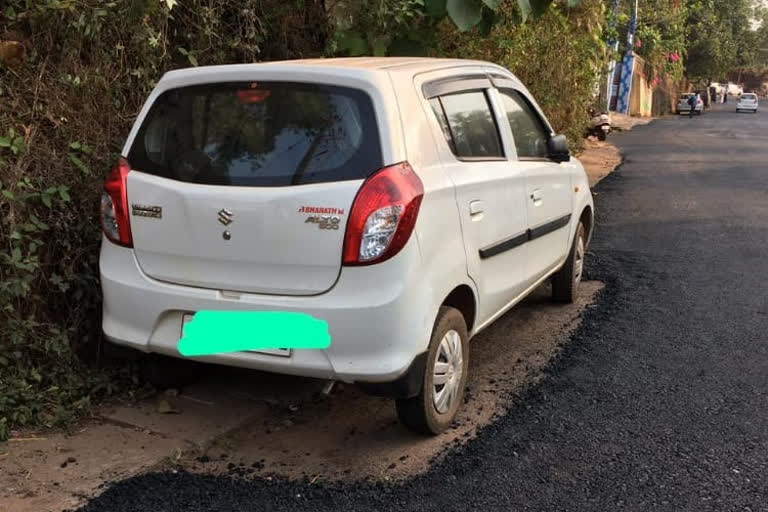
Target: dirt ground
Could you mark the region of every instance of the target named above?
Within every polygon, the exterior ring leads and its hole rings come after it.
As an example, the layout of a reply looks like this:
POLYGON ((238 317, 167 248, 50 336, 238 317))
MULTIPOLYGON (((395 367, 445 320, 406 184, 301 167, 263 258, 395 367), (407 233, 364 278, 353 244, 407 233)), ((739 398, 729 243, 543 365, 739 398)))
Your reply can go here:
POLYGON ((93 422, 71 435, 55 434, 43 437, 27 436, 0 445, 0 512, 28 512, 58 511, 78 505, 95 493, 106 483, 132 475, 157 464, 159 459, 171 455, 179 446, 178 441, 135 428, 125 428, 93 422))
POLYGON ((470 360, 470 380, 464 408, 454 427, 443 435, 432 438, 415 435, 399 425, 392 401, 363 395, 355 386, 339 385, 326 396, 321 391, 326 382, 316 380, 221 368, 177 395, 161 395, 136 404, 124 404, 104 409, 100 419, 90 422, 71 435, 57 434, 38 437, 31 433, 0 446, 0 511, 56 511, 75 507, 109 483, 148 470, 183 468, 190 471, 270 478, 276 475, 292 478, 327 479, 398 479, 422 472, 453 445, 468 440, 505 409, 525 387, 534 384, 579 321, 582 310, 590 304, 602 285, 596 282, 584 282, 578 303, 566 306, 550 303, 546 285, 473 339, 470 360))
POLYGON ((584 141, 585 147, 584 151, 578 154, 577 157, 584 167, 588 177, 590 187, 594 187, 597 183, 615 169, 621 162, 621 155, 619 150, 615 145, 608 141, 600 141, 592 136, 584 141))
POLYGON ((580 314, 601 287, 599 283, 589 282, 584 285, 581 297, 577 304, 565 307, 550 303, 548 287, 543 287, 522 305, 503 317, 474 339, 471 345, 468 393, 461 414, 454 427, 442 435, 433 438, 412 434, 400 425, 391 400, 367 396, 354 387, 344 386, 326 399, 312 399, 292 404, 268 418, 261 418, 217 440, 206 452, 206 457, 188 458, 179 463, 187 470, 205 472, 223 472, 245 476, 251 468, 265 474, 274 473, 292 478, 327 479, 400 479, 425 471, 434 459, 445 453, 446 447, 473 437, 479 429, 505 410, 510 398, 539 379, 542 371, 578 323, 580 314))
POLYGON ((619 131, 625 131, 630 130, 636 126, 639 126, 647 124, 656 119, 652 117, 639 117, 626 115, 613 112, 611 114, 611 120, 613 128, 619 131))

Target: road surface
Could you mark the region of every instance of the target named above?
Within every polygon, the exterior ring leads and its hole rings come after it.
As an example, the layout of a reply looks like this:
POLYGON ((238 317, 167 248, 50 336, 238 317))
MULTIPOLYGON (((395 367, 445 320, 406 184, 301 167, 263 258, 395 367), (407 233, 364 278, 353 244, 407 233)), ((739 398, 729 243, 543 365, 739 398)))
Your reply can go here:
POLYGON ((691 511, 768 511, 768 113, 736 115, 729 104, 700 117, 665 119, 612 138, 625 153, 625 164, 596 188, 597 230, 589 254, 588 277, 604 280, 606 288, 596 307, 588 309, 581 327, 544 381, 476 439, 421 476, 399 485, 375 483, 323 485, 259 480, 251 482, 183 474, 151 474, 119 482, 84 507, 82 511, 117 511, 368 510, 525 510, 612 511, 616 510, 691 511))

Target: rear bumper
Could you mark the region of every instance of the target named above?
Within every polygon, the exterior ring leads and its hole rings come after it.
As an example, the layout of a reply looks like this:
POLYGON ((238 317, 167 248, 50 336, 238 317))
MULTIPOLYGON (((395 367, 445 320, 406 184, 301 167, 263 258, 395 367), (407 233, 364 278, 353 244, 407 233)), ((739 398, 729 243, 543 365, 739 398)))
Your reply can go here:
POLYGON ((331 340, 331 346, 324 350, 293 350, 289 357, 249 352, 234 352, 193 358, 200 361, 310 377, 356 382, 391 382, 402 376, 416 357, 426 350, 434 320, 430 305, 429 287, 420 283, 420 256, 417 242, 414 236, 397 256, 378 265, 343 268, 336 285, 329 292, 314 296, 274 296, 254 294, 229 294, 221 291, 170 284, 151 279, 142 272, 132 251, 103 240, 100 259, 100 269, 103 297, 103 332, 110 342, 148 352, 184 358, 177 349, 184 314, 202 310, 290 311, 309 314, 328 323, 331 340))

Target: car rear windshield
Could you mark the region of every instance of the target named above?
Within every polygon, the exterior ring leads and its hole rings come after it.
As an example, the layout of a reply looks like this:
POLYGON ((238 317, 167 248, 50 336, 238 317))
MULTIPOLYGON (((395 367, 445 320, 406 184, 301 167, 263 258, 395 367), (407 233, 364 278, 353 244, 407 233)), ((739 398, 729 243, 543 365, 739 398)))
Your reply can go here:
POLYGON ((753 94, 743 94, 742 97, 743 99, 752 100, 753 100, 757 97, 753 94))
POLYGON ((383 166, 378 130, 371 100, 363 91, 329 85, 275 82, 221 83, 171 89, 161 94, 154 103, 138 131, 127 157, 134 169, 162 177, 198 184, 245 186, 282 186, 362 179, 383 166))

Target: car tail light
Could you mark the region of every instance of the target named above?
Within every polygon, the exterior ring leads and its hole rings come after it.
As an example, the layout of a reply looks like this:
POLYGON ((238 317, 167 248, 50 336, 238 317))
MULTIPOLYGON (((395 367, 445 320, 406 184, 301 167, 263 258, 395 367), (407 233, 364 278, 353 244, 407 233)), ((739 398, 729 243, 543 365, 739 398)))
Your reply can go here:
POLYGON ((127 176, 130 170, 130 166, 127 160, 120 157, 115 165, 111 170, 105 181, 101 201, 101 223, 104 234, 111 242, 127 247, 132 247, 132 236, 130 226, 127 198, 127 188, 126 184, 127 176))
POLYGON ((396 255, 405 245, 409 239, 414 228, 423 196, 423 185, 407 161, 380 169, 364 182, 355 199, 351 209, 344 242, 343 261, 344 265, 365 265, 382 262, 396 255))

